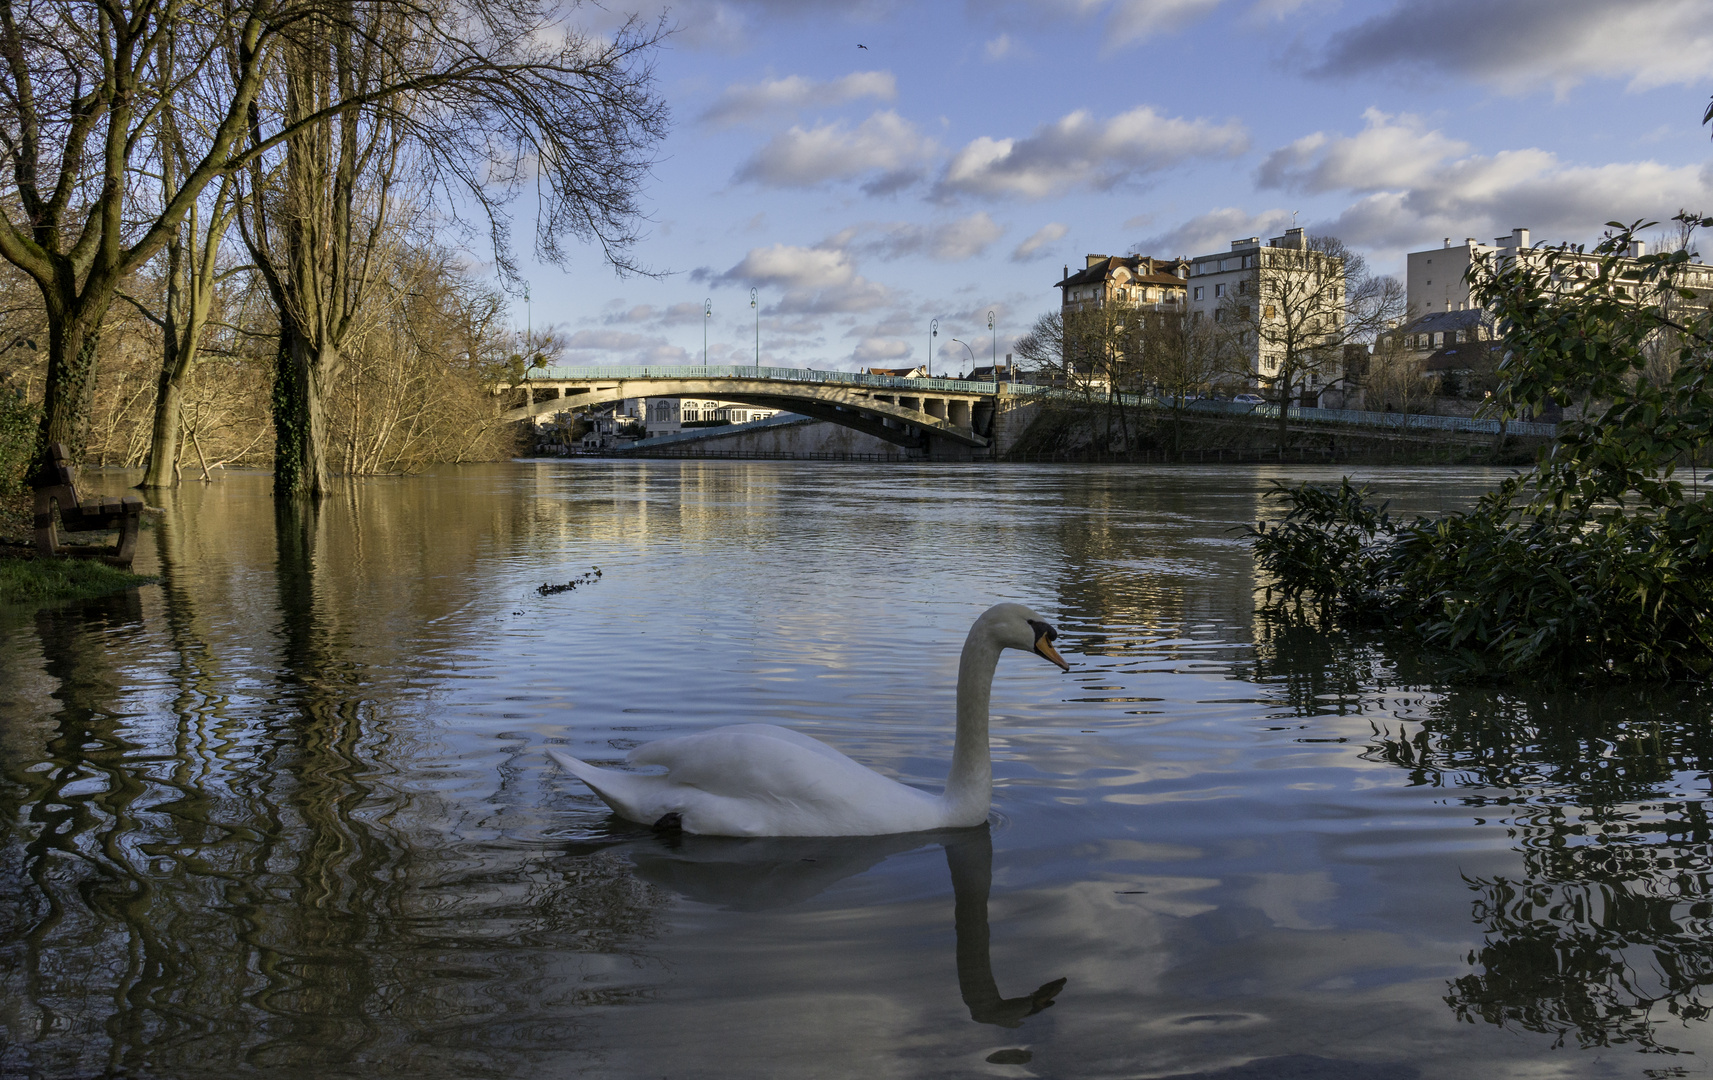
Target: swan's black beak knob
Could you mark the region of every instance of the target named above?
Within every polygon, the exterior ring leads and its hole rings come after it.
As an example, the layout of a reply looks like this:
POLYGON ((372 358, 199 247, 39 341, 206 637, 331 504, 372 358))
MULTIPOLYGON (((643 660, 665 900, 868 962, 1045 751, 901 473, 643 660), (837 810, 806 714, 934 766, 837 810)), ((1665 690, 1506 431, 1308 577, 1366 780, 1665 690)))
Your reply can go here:
POLYGON ((1069 672, 1070 666, 1052 644, 1058 635, 1056 629, 1046 623, 1030 619, 1030 625, 1035 634, 1034 652, 1056 664, 1065 671, 1069 672))

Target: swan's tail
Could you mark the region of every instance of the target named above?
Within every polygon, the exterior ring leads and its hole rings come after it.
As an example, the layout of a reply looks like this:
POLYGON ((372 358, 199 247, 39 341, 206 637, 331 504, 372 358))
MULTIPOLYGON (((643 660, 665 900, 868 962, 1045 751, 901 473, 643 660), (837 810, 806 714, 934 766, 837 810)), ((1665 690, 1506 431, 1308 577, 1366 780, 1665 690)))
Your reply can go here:
POLYGON ((547 748, 546 753, 567 772, 585 784, 619 816, 646 824, 652 823, 664 813, 653 806, 658 800, 659 778, 599 768, 556 749, 547 748))

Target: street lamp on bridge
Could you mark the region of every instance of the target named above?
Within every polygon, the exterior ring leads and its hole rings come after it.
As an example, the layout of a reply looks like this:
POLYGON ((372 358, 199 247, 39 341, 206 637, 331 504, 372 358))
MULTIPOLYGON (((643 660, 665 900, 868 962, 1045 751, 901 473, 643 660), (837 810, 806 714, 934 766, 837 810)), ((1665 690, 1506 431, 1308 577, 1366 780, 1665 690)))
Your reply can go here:
POLYGON ((999 379, 999 370, 997 364, 997 337, 995 313, 991 308, 987 315, 987 326, 992 336, 992 346, 991 363, 994 380, 997 386, 999 379))
POLYGON ((759 373, 759 320, 758 293, 757 289, 752 287, 750 291, 750 305, 755 318, 755 363, 759 373))
POLYGON ((969 354, 972 371, 974 366, 973 359, 973 350, 969 344, 959 339, 952 338, 952 341, 963 346, 969 354))
POLYGON ((704 308, 704 367, 707 366, 708 358, 708 325, 712 311, 711 298, 706 298, 704 308))
POLYGON ((937 337, 938 325, 938 318, 931 320, 930 332, 930 340, 928 346, 927 373, 928 377, 932 378, 932 363, 934 339, 937 337))

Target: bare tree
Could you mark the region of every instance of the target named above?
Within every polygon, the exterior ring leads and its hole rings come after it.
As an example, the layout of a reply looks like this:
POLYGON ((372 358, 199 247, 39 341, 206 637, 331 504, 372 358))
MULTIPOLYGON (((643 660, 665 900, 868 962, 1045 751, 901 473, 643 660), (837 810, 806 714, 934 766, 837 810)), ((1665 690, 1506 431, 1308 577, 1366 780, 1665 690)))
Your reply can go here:
POLYGON ((1131 441, 1130 420, 1122 394, 1139 388, 1139 338, 1141 322, 1133 306, 1106 304, 1097 307, 1050 312, 1040 316, 1014 348, 1024 368, 1057 387, 1081 398, 1083 418, 1092 431, 1103 430, 1098 443, 1104 449, 1111 448, 1116 436, 1127 449, 1131 441))
MULTIPOLYGON (((610 260, 623 267, 637 218, 636 196, 667 118, 653 94, 648 58, 661 35, 629 26, 602 42, 562 31, 557 11, 539 0, 482 0, 450 7, 397 0, 250 0, 235 7, 196 5, 177 0, 0 0, 0 136, 11 162, 16 198, 1 200, 0 255, 30 275, 44 299, 48 358, 41 438, 80 447, 86 439, 100 327, 124 280, 163 251, 195 203, 222 177, 244 173, 248 196, 257 195, 256 177, 296 154, 299 195, 320 183, 306 175, 318 150, 334 146, 333 119, 366 108, 368 118, 340 128, 340 138, 391 125, 434 160, 426 179, 459 185, 485 211, 503 272, 508 272, 505 201, 531 181, 540 201, 536 247, 549 258, 562 258, 561 237, 597 239, 610 260), (197 122, 179 122, 185 166, 164 183, 161 115, 169 102, 197 109, 197 122)), ((299 262, 331 259, 331 221, 363 219, 358 186, 329 175, 320 191, 351 197, 344 207, 311 201, 288 227, 299 262)), ((315 491, 318 464, 298 454, 288 459, 285 491, 315 491)), ((338 310, 299 290, 311 329, 338 322, 338 310)), ((339 157, 324 152, 322 162, 339 168, 351 144, 338 141, 339 157)))
POLYGON ((1265 394, 1278 408, 1278 446, 1282 452, 1288 442, 1288 408, 1300 397, 1344 382, 1344 345, 1369 341, 1404 309, 1404 289, 1394 277, 1371 274, 1363 257, 1332 236, 1309 236, 1297 247, 1268 247, 1261 250, 1247 288, 1229 293, 1216 314, 1238 348, 1252 357, 1265 394))
POLYGON ((1141 374, 1144 381, 1158 396, 1168 410, 1169 452, 1176 458, 1183 447, 1183 426, 1190 402, 1209 394, 1228 377, 1240 360, 1232 338, 1207 321, 1189 319, 1180 313, 1163 313, 1148 319, 1143 329, 1141 341, 1141 374))
POLYGON ((276 185, 262 175, 268 155, 255 154, 240 228, 279 311, 280 333, 274 403, 276 436, 275 491, 281 496, 323 494, 329 479, 325 396, 344 364, 343 354, 365 313, 426 193, 437 188, 460 191, 484 210, 502 274, 511 272, 504 203, 526 178, 534 181, 539 201, 536 249, 548 259, 564 259, 565 235, 598 241, 612 264, 632 270, 625 253, 636 237, 637 192, 665 123, 665 110, 654 97, 647 57, 660 36, 631 24, 607 41, 559 31, 530 0, 492 0, 457 18, 443 10, 371 0, 341 6, 338 17, 308 20, 294 32, 282 59, 277 101, 266 99, 253 111, 252 143, 260 149, 275 128, 295 132, 280 143, 276 185))
POLYGON ((9 159, 17 198, 4 200, 5 220, 0 225, 0 255, 30 275, 42 295, 48 329, 46 385, 40 435, 43 442, 65 442, 78 451, 85 439, 101 325, 124 279, 160 252, 203 191, 231 166, 230 152, 243 134, 246 113, 271 62, 277 28, 292 17, 291 0, 236 8, 188 4, 175 0, 52 0, 22 4, 0 0, 0 138, 9 159), (189 165, 166 181, 146 164, 157 157, 161 110, 173 99, 211 81, 221 85, 217 107, 185 150, 189 165))

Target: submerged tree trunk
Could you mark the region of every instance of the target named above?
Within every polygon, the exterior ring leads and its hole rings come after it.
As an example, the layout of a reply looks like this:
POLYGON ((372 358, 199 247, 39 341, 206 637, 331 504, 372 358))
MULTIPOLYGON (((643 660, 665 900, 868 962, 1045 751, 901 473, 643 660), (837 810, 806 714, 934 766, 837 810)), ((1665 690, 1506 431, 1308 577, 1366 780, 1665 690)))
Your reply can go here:
POLYGON ((338 355, 331 348, 315 349, 305 334, 282 321, 276 364, 273 405, 276 439, 274 488, 276 496, 306 496, 316 499, 328 492, 330 474, 327 458, 327 427, 324 389, 335 373, 329 361, 338 355))

